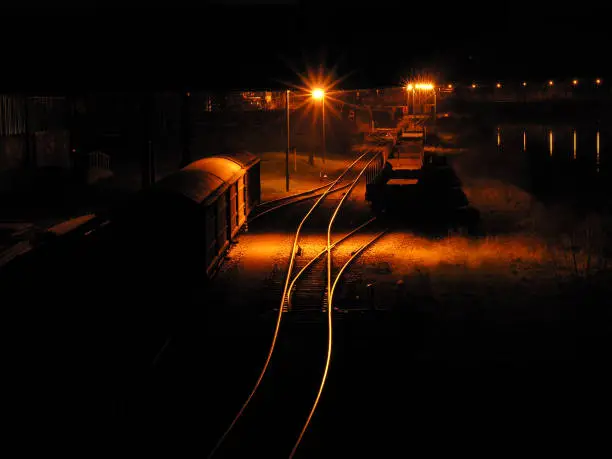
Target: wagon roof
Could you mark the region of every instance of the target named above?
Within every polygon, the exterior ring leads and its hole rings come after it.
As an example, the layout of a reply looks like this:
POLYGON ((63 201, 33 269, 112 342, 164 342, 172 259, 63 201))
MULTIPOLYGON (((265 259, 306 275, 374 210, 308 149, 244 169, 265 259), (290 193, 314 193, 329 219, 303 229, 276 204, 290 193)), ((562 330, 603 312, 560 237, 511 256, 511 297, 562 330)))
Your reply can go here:
POLYGON ((231 180, 242 171, 242 167, 237 163, 226 158, 218 157, 209 157, 194 162, 177 172, 161 180, 157 185, 158 189, 179 193, 200 204, 212 195, 222 191, 231 180))
POLYGON ((259 157, 247 151, 243 150, 244 151, 228 152, 224 152, 215 156, 226 158, 232 160, 240 165, 244 168, 248 168, 255 163, 259 162, 259 157))

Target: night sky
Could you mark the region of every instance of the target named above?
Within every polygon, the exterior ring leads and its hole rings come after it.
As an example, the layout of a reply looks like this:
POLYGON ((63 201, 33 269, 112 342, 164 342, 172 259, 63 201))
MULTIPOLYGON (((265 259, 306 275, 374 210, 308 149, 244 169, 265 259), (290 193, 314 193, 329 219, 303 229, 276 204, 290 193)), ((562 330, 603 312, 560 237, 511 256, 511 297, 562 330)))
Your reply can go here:
MULTIPOLYGON (((544 8, 504 6, 483 7, 466 5, 446 7, 441 3, 432 11, 423 6, 410 9, 379 1, 367 6, 354 3, 304 3, 276 1, 264 6, 248 6, 249 1, 218 0, 231 6, 212 5, 195 9, 129 8, 112 8, 112 3, 79 2, 80 7, 8 10, 1 12, 9 24, 0 31, 4 46, 3 84, 5 90, 25 87, 39 89, 72 87, 111 88, 185 87, 218 89, 279 87, 299 81, 294 72, 322 64, 336 68, 337 75, 346 77, 341 86, 346 88, 396 85, 414 69, 434 69, 445 79, 454 81, 479 79, 539 79, 609 75, 606 46, 610 39, 604 13, 596 11, 548 11, 544 8)), ((37 4, 30 0, 26 6, 37 4)))

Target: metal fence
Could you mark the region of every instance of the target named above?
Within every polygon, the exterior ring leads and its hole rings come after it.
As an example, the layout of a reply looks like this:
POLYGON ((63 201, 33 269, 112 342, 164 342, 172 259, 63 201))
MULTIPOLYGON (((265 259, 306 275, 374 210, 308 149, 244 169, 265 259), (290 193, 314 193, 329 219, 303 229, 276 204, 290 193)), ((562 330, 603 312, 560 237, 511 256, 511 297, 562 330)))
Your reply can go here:
POLYGON ((95 151, 88 153, 88 165, 89 169, 93 169, 110 170, 110 156, 100 151, 95 151))
POLYGON ((24 134, 26 130, 26 114, 25 99, 21 97, 10 95, 0 95, 0 137, 19 135, 24 134))

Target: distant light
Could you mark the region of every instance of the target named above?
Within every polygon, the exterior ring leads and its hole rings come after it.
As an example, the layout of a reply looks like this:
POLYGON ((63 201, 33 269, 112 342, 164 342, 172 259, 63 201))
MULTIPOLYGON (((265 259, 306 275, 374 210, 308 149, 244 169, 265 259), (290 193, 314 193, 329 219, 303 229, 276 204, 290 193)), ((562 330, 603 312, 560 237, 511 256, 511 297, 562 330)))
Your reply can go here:
POLYGON ((523 83, 522 81, 522 85, 524 88, 527 84, 528 83, 524 81, 523 83))
POLYGON ((324 95, 324 90, 319 88, 317 88, 312 91, 312 97, 317 100, 319 100, 323 99, 324 95))
POLYGON ((553 86, 554 82, 551 80, 549 80, 548 84, 549 86, 553 86))
POLYGON ((416 89, 423 90, 432 90, 434 89, 434 85, 431 83, 417 83, 415 86, 416 89))
POLYGON ((452 84, 448 84, 447 88, 448 86, 448 89, 452 89, 453 87, 453 85, 452 84))
POLYGON ((597 78, 599 79, 596 79, 595 81, 597 85, 601 84, 601 79, 597 78))
POLYGON ((476 88, 477 86, 474 82, 471 86, 472 88, 476 88))
POLYGON ((501 88, 501 83, 498 82, 496 85, 497 88, 501 88))
POLYGON ((410 91, 413 90, 413 86, 412 84, 408 84, 406 88, 408 90, 406 91, 410 91))
POLYGON ((551 157, 553 153, 553 134, 551 129, 549 132, 549 153, 551 157))
POLYGON ((574 79, 572 82, 572 83, 575 87, 578 83, 578 80, 574 79))
POLYGON ((187 92, 186 95, 188 98, 190 96, 190 92, 187 92))

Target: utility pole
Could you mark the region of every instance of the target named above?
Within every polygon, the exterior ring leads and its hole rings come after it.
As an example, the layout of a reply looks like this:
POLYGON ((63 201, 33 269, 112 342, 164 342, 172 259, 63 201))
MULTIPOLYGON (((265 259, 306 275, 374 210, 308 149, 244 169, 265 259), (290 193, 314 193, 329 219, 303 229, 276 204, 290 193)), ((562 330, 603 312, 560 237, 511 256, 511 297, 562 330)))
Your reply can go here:
POLYGON ((434 87, 434 121, 437 117, 437 99, 436 90, 434 87))
POLYGON ((326 152, 326 136, 325 115, 325 95, 323 95, 323 97, 321 101, 322 103, 322 133, 323 137, 322 144, 323 151, 322 152, 323 170, 324 176, 325 174, 326 152))
POLYGON ((287 134, 286 159, 285 163, 286 169, 285 167, 286 183, 286 191, 288 192, 290 187, 289 184, 289 162, 290 140, 290 91, 288 88, 286 91, 286 126, 287 134))

